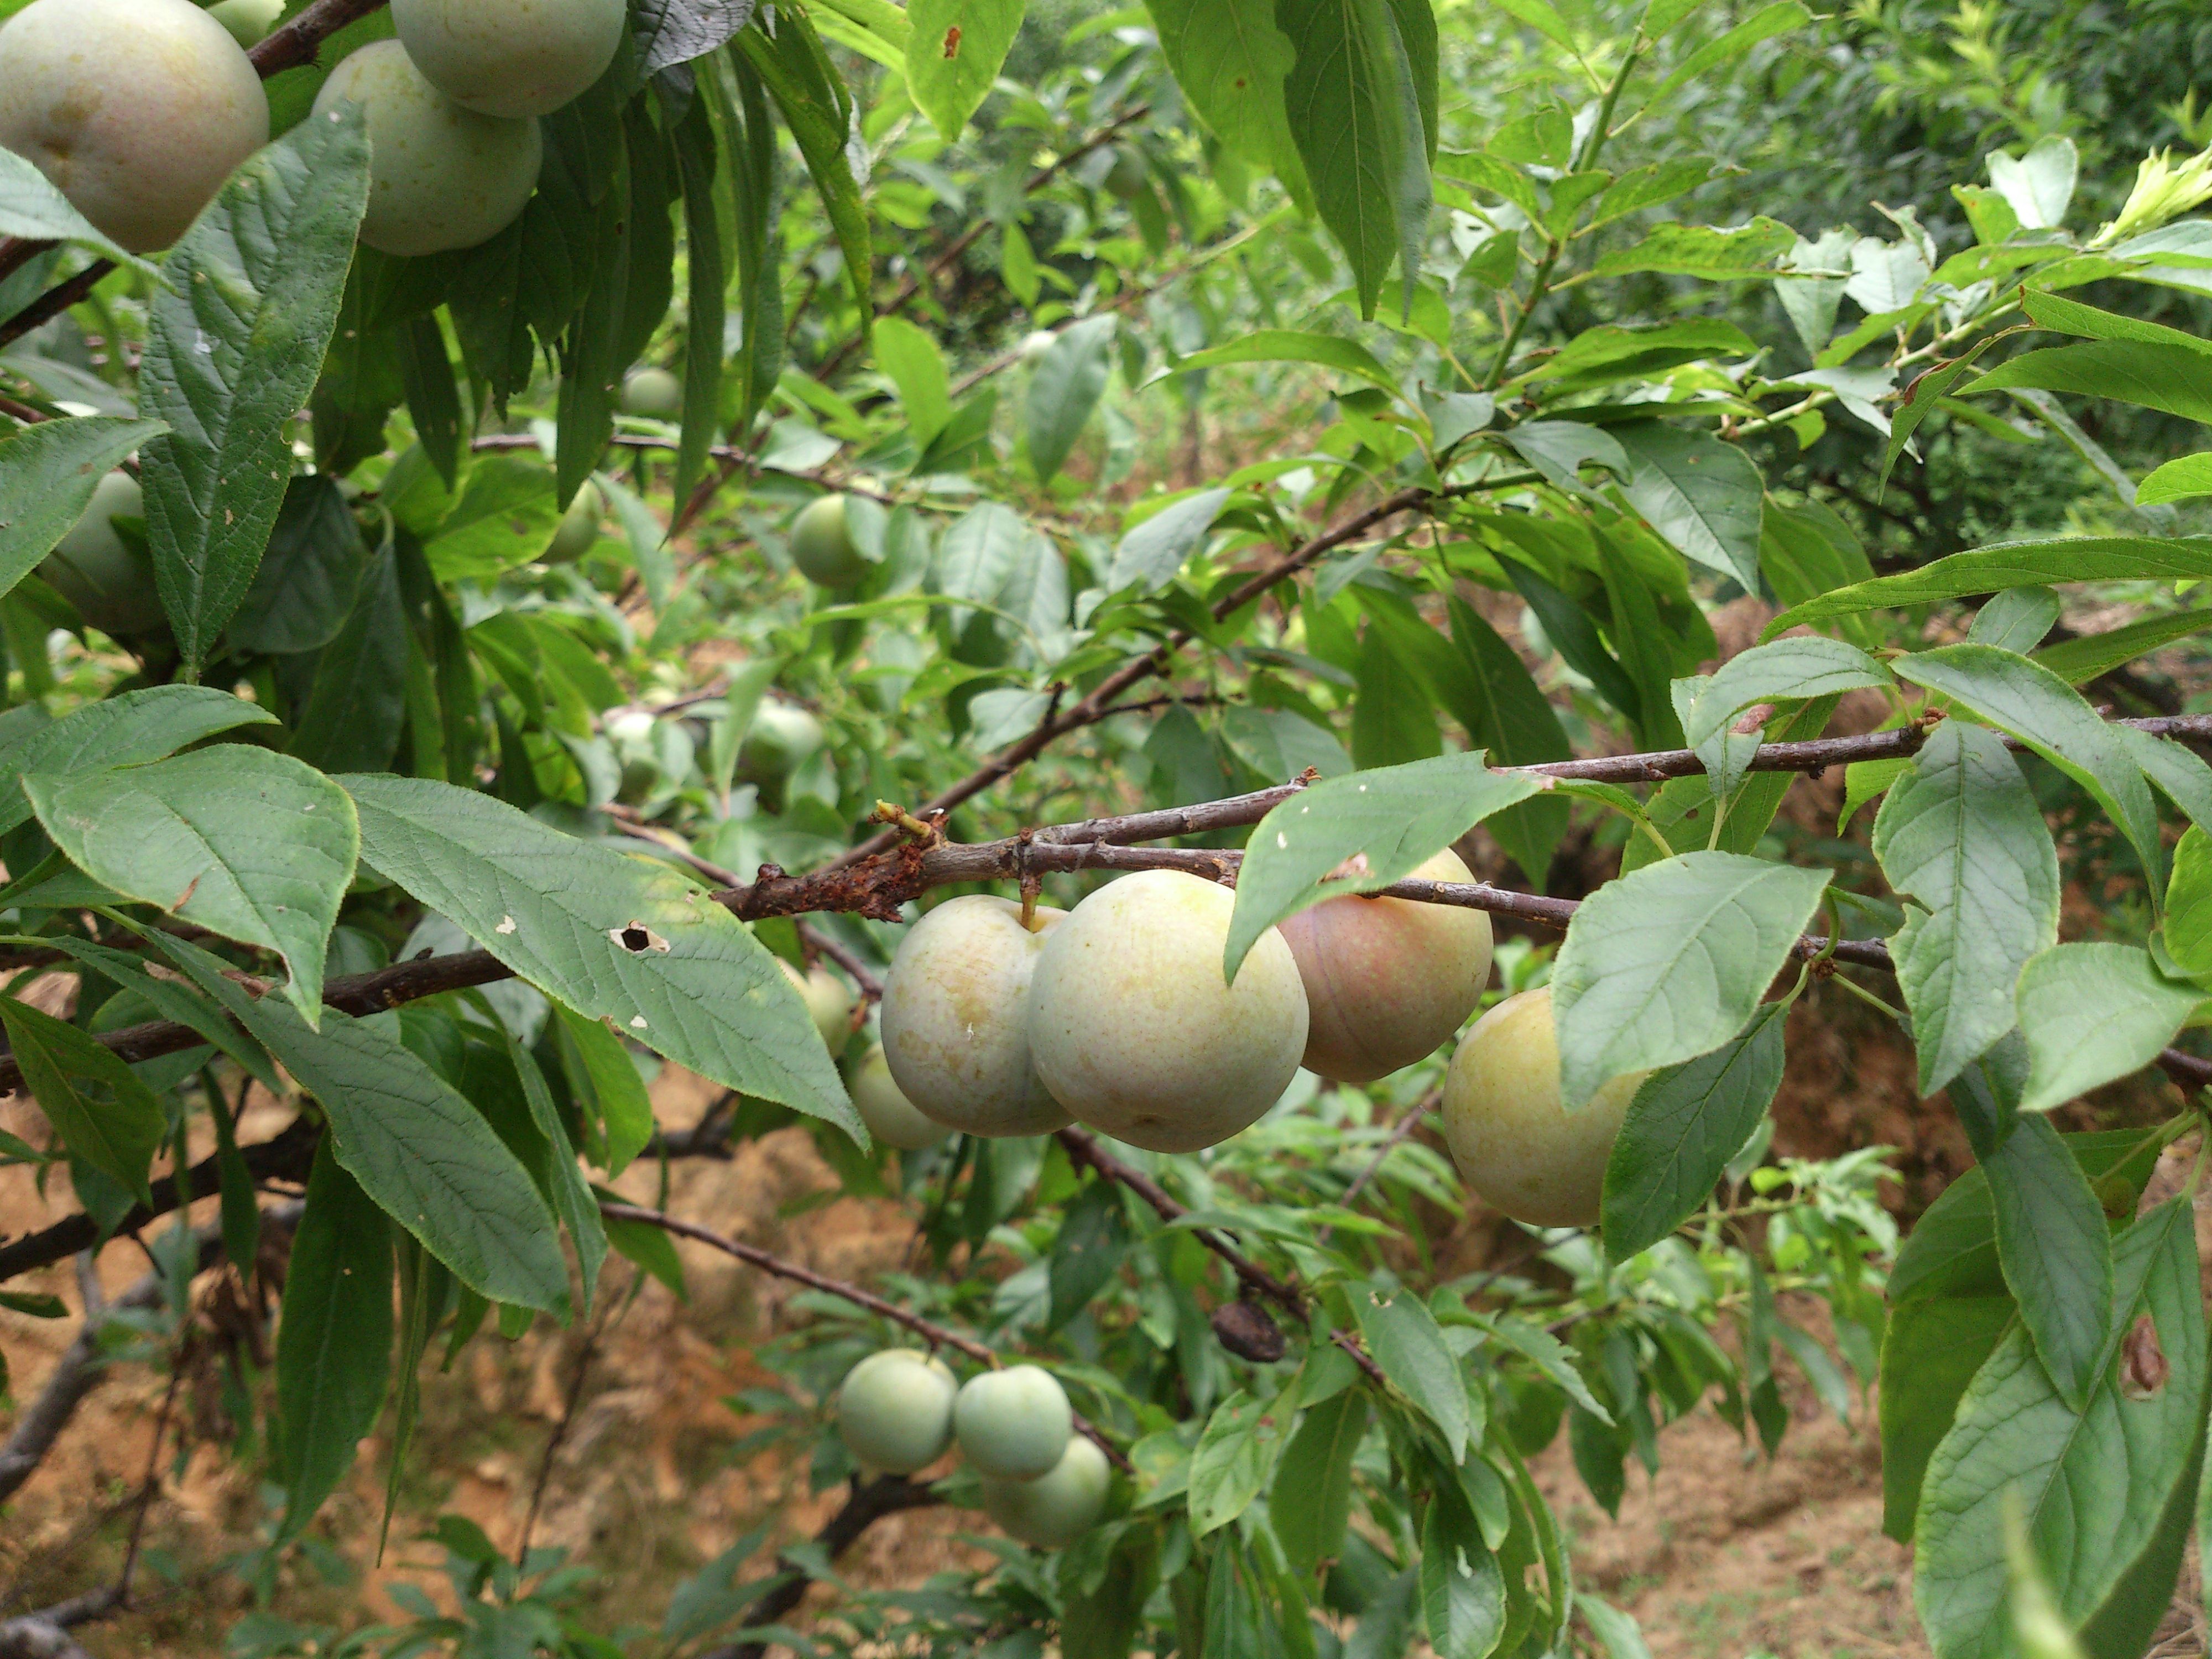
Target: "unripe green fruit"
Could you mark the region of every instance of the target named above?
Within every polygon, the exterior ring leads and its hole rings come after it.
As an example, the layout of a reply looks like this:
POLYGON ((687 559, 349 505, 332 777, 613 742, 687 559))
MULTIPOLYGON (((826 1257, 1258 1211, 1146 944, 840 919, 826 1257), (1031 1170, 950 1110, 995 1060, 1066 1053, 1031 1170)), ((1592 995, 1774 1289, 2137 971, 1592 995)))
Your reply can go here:
POLYGON ((899 945, 886 981, 880 1016, 884 1050, 892 1077, 917 1109, 939 1123, 976 1135, 1000 1137, 1041 1134, 1067 1125, 1070 1115, 1049 1093, 1031 1060, 1028 1018, 1031 981, 1044 942, 1068 914, 1053 907, 1036 907, 1035 932, 1022 926, 1019 904, 993 896, 970 894, 940 903, 912 927, 899 945))
POLYGON ((854 1070, 848 1088, 858 1112, 875 1140, 903 1152, 917 1152, 938 1145, 951 1131, 919 1112, 899 1088, 891 1073, 880 1045, 872 1047, 854 1070))
POLYGON ((819 1035, 833 1060, 842 1053, 852 1035, 853 994, 840 977, 819 963, 805 975, 781 957, 778 962, 786 976, 799 993, 819 1035))
POLYGON ((1050 331, 1038 330, 1025 336, 1019 347, 1019 356, 1023 364, 1032 368, 1042 362, 1055 342, 1057 336, 1050 331))
POLYGON ((1110 1486, 1111 1471, 1104 1453, 1089 1438, 1073 1436, 1059 1463, 1047 1474, 1031 1481, 1011 1481, 986 1479, 981 1482, 983 1506, 994 1522, 1011 1537, 1039 1548, 1060 1550, 1073 1543, 1090 1530, 1103 1510, 1110 1486))
POLYGON ((161 626, 165 619, 149 556, 127 544, 112 526, 115 517, 143 518, 144 504, 141 484, 128 473, 117 470, 100 479, 88 510, 40 566, 38 574, 72 604, 88 624, 112 635, 138 635, 161 626))
POLYGON ((550 564, 572 563, 581 557, 598 542, 605 509, 603 495, 595 483, 586 480, 567 510, 556 533, 540 562, 550 564))
POLYGON ((829 495, 816 500, 799 514, 793 525, 789 544, 793 564, 808 580, 823 588, 840 589, 855 586, 867 572, 868 565, 852 540, 847 520, 846 498, 842 495, 829 495))
POLYGON ((787 703, 764 701, 757 707, 739 751, 739 776, 756 783, 780 782, 822 748, 825 738, 820 723, 809 711, 787 703))
POLYGON ((960 1389, 954 1407, 955 1432, 963 1452, 979 1474, 988 1480, 1029 1481, 1051 1473, 1063 1457, 1073 1434, 1073 1413, 1064 1389, 1051 1374, 1035 1365, 1019 1365, 978 1374, 960 1389))
POLYGON ((259 43, 274 28, 283 10, 285 0, 220 0, 208 9, 210 15, 223 25, 242 48, 249 48, 259 43))
POLYGON ((1254 945, 1232 986, 1224 985, 1222 959, 1235 896, 1215 884, 1178 871, 1147 871, 1116 880, 1085 900, 1049 936, 1039 957, 1030 996, 1030 1042, 1038 1072, 1052 1095, 1079 1121, 1131 1144, 1160 1152, 1188 1152, 1216 1144, 1249 1126, 1276 1103, 1298 1069, 1310 1019, 1297 964, 1279 931, 1271 928, 1254 945))
POLYGON ((398 36, 426 78, 453 100, 471 110, 499 118, 515 118, 549 114, 567 106, 600 79, 619 47, 628 14, 624 0, 392 0, 392 15, 398 36))
POLYGON ((623 412, 636 416, 672 419, 680 416, 684 405, 683 383, 671 371, 655 366, 635 369, 626 377, 620 398, 623 412))
POLYGON ((858 1464, 877 1473, 906 1475, 924 1468, 941 1457, 951 1444, 957 1384, 951 1372, 938 1359, 911 1350, 890 1349, 860 1360, 846 1376, 837 1393, 838 1436, 858 1464))
POLYGON ((1148 187, 1148 175, 1141 156, 1133 149, 1125 145, 1117 147, 1114 161, 1104 179, 1105 189, 1113 196, 1124 201, 1134 199, 1148 187))
MULTIPOLYGON (((1297 962, 1308 999, 1310 1024, 1303 1064, 1324 1078, 1340 1082, 1367 1083, 1428 1056, 1459 1028, 1478 1005, 1491 968, 1492 936, 1489 916, 1480 911, 1398 899, 1346 896, 1326 901, 1284 921, 1279 927, 1297 962)), ((1472 873, 1449 848, 1421 865, 1413 874, 1423 879, 1467 884, 1472 873)))
POLYGON ((1443 1106, 1444 1136, 1467 1186, 1493 1206, 1518 1222, 1541 1226, 1589 1226, 1600 1220, 1604 1173, 1626 1109, 1647 1073, 1626 1074, 1604 1085, 1581 1110, 1569 1114, 1563 1107, 1551 990, 1547 986, 1510 998, 1486 1013, 1459 1045, 1446 1078, 1443 1106))
POLYGON ((363 105, 372 148, 370 198, 359 236, 363 245, 403 258, 473 247, 491 239, 519 218, 536 186, 542 159, 542 139, 535 119, 511 120, 484 115, 454 104, 423 77, 398 40, 364 46, 333 70, 314 102, 314 113, 322 116, 349 100, 363 105))
POLYGON ((187 0, 37 0, 0 27, 0 146, 29 160, 88 221, 135 253, 167 247, 179 238, 233 171, 269 140, 270 109, 258 74, 225 26, 187 0))

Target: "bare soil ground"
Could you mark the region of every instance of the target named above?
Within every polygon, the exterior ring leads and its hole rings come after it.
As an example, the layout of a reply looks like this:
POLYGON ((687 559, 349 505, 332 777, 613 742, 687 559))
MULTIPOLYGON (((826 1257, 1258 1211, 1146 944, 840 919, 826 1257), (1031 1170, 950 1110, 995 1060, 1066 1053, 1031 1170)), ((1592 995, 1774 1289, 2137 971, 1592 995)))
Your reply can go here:
MULTIPOLYGON (((657 1624, 673 1583, 764 1520, 780 1541, 811 1533, 835 1507, 836 1495, 810 1496, 804 1468, 771 1456, 740 1465, 727 1455, 734 1439, 759 1424, 725 1403, 741 1388, 767 1381, 751 1345, 776 1328, 788 1287, 688 1246, 689 1303, 652 1284, 593 1342, 579 1389, 580 1334, 534 1334, 514 1345, 480 1337, 448 1373, 430 1377, 386 1560, 373 1560, 390 1449, 368 1442, 354 1479, 316 1528, 350 1572, 334 1583, 302 1561, 286 1567, 276 1606, 288 1618, 345 1626, 399 1613, 388 1589, 403 1579, 450 1603, 426 1529, 440 1514, 463 1514, 512 1550, 544 1478, 534 1540, 568 1549, 600 1569, 594 1627, 641 1635, 657 1624), (545 1451, 574 1389, 577 1403, 549 1467, 545 1451)), ((1879 1453, 1867 1401, 1847 1426, 1827 1416, 1806 1392, 1780 1458, 1751 1461, 1733 1431, 1705 1411, 1666 1432, 1658 1479, 1636 1474, 1617 1522, 1591 1504, 1560 1443, 1540 1462, 1538 1475, 1571 1528, 1580 1581, 1638 1616, 1656 1659, 1806 1659, 1921 1654, 1906 1551, 1881 1536, 1879 1453)), ((142 1611, 82 1632, 100 1659, 152 1653, 211 1659, 250 1601, 237 1578, 212 1570, 268 1520, 252 1467, 229 1455, 216 1369, 189 1368, 171 1410, 194 1443, 148 1510, 142 1611)), ((164 1395, 164 1381, 145 1366, 123 1364, 92 1398, 37 1475, 0 1514, 0 1612, 17 1613, 110 1581, 122 1558, 164 1395)), ((800 1132, 785 1131, 744 1146, 732 1160, 678 1164, 666 1206, 839 1277, 866 1280, 904 1254, 913 1220, 891 1204, 836 1196, 836 1180, 800 1132)), ((1900 1111, 1897 1057, 1831 1007, 1791 1029, 1792 1082, 1779 1108, 1786 1150, 1820 1154, 1878 1139, 1905 1146, 1914 1208, 1963 1161, 1940 1133, 1921 1146, 1911 1136, 1928 1115, 1900 1111)), ((959 1536, 977 1518, 939 1510, 879 1522, 842 1565, 857 1583, 909 1585, 974 1553, 959 1536)), ((0 1311, 16 1405, 30 1401, 75 1328, 0 1311)), ((60 1181, 49 1203, 20 1170, 0 1172, 0 1233, 14 1235, 73 1207, 60 1181)), ((654 1090, 664 1123, 694 1121, 713 1091, 672 1072, 654 1090)), ((145 1262, 126 1244, 106 1252, 101 1277, 111 1297, 142 1273, 145 1262)), ((2203 1654, 2202 1623, 2177 1614, 2165 1654, 2203 1654)), ((74 1274, 60 1267, 9 1288, 48 1291, 78 1306, 74 1274)), ((621 1183, 641 1201, 655 1201, 654 1171, 638 1170, 621 1183)), ((33 1107, 0 1103, 0 1127, 25 1132, 33 1107)), ((282 1125, 282 1110, 267 1106, 243 1138, 259 1139, 282 1125)), ((1475 1247, 1479 1230, 1462 1224, 1455 1242, 1475 1247)))

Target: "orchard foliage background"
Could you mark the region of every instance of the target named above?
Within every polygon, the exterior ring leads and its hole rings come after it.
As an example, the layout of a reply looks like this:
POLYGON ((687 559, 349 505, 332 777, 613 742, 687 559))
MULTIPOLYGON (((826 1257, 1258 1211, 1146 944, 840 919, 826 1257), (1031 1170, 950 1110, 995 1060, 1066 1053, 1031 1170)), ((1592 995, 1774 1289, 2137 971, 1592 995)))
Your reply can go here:
POLYGON ((1912 1546, 1916 1605, 1937 1654, 2141 1653, 2166 1615, 2198 1509, 2209 1398, 2191 1164, 2160 1157, 2199 1133, 2197 1025, 2212 976, 2212 723, 2187 707, 2212 423, 2206 23, 2184 4, 1960 6, 1389 0, 915 1, 640 0, 613 67, 544 126, 545 167, 523 218, 482 247, 403 261, 356 246, 369 149, 357 122, 302 121, 330 65, 392 27, 368 0, 295 0, 259 52, 277 133, 164 258, 128 259, 0 154, 0 817, 9 1085, 37 1099, 0 1145, 48 1212, 0 1250, 8 1320, 86 1317, 53 1375, 16 1376, 0 1498, 35 1471, 105 1366, 182 1370, 215 1343, 227 1446, 270 1493, 256 1547, 190 1567, 141 1548, 144 1518, 207 1425, 162 1407, 146 1483, 111 1516, 116 1573, 0 1630, 0 1651, 52 1652, 149 1607, 238 1653, 911 1651, 1295 1656, 1642 1652, 1634 1621, 1588 1593, 1528 1461, 1564 1435, 1590 1494, 1611 1509, 1668 1423, 1708 1404, 1771 1455, 1790 1367, 1842 1413, 1878 1398, 1888 1531, 1912 1546), (1070 902, 1119 868, 1237 873, 1240 938, 1347 884, 1376 891, 1457 842, 1482 882, 1398 891, 1494 913, 1502 991, 1552 985, 1570 1103, 1644 1069, 1593 1231, 1531 1232, 1481 1275, 1440 1274, 1430 1235, 1470 1201, 1423 1127, 1448 1052, 1363 1090, 1298 1084, 1261 1125, 1199 1157, 1152 1157, 1071 1132, 898 1153, 867 1143, 835 1063, 916 906, 981 882, 1070 902), (347 1549, 317 1515, 376 1431, 400 1493, 428 1376, 466 1346, 607 1322, 684 1282, 678 1236, 807 1285, 732 1458, 798 1458, 844 1505, 811 1541, 769 1516, 661 1606, 611 1607, 582 1562, 445 1523, 453 1594, 403 1626, 311 1628, 287 1598, 347 1549), (865 1478, 824 1427, 826 1399, 861 1353, 918 1334, 967 1358, 1025 1357, 1054 1369, 1120 1467, 1105 1522, 1055 1554, 988 1540, 988 1565, 890 1592, 839 1591, 835 1555, 884 1515, 976 1498, 973 1479, 865 1478), (1917 1112, 1955 1115, 1978 1159, 1899 1239, 1875 1146, 1826 1163, 1769 1157, 1789 1006, 1863 1000, 1916 1032, 1917 1112), (850 1190, 908 1207, 912 1270, 850 1285, 614 1192, 615 1177, 801 1124, 850 1190), (137 455, 159 616, 105 635, 34 572, 112 466, 137 455), (825 592, 792 574, 791 520, 837 489, 866 574, 825 592), (152 1276, 106 1310, 62 1299, 70 1257, 137 1243, 152 1276), (664 1058, 727 1091, 701 1124, 663 1133, 645 1086, 664 1058), (1777 816, 1793 776, 1841 769, 1840 820, 1777 816), (2062 1135, 2050 1111, 2121 1078, 2128 1092, 2112 1127, 2062 1135), (772 957, 863 994, 817 1028, 772 957), (665 416, 621 411, 640 362, 681 382, 665 416))

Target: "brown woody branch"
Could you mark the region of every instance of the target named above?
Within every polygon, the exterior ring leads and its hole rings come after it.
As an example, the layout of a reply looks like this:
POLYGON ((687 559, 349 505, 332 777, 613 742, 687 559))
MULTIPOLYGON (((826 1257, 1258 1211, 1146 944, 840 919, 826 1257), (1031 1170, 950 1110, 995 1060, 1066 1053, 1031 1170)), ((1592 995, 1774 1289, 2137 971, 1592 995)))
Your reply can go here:
MULTIPOLYGON (((915 1313, 851 1284, 812 1271, 756 1246, 656 1210, 626 1204, 602 1203, 602 1213, 610 1218, 646 1224, 711 1247, 769 1273, 836 1297, 915 1332, 935 1346, 951 1347, 983 1365, 996 1367, 1001 1357, 987 1344, 915 1313)), ((1095 1443, 1115 1465, 1127 1473, 1131 1467, 1123 1453, 1094 1425, 1078 1414, 1075 1428, 1095 1443)))
MULTIPOLYGON (((290 23, 273 32, 247 54, 263 79, 313 63, 323 43, 343 27, 383 8, 389 0, 319 0, 290 23)), ((0 325, 0 346, 38 327, 82 300, 115 266, 103 258, 49 292, 0 325)), ((0 280, 56 245, 53 241, 0 237, 0 280)))

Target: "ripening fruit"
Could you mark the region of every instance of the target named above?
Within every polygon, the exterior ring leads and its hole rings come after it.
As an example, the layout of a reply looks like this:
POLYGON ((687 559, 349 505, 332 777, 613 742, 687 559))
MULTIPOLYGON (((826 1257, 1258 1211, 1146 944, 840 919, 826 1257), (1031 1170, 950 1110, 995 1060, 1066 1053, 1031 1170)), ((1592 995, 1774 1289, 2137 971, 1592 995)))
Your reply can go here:
POLYGON ((793 562, 806 580, 823 588, 840 589, 855 586, 867 572, 867 563, 851 538, 848 524, 846 498, 842 495, 828 495, 810 504, 794 520, 789 544, 793 562))
POLYGON ((1628 1104, 1647 1073, 1631 1073, 1608 1081, 1580 1111, 1569 1113, 1563 1107, 1551 990, 1547 986, 1509 998, 1485 1014, 1461 1042, 1447 1074, 1443 1106, 1444 1133, 1455 1164, 1467 1184, 1487 1202, 1516 1220, 1532 1225, 1588 1226, 1600 1220, 1604 1172, 1628 1104))
POLYGON ((398 40, 365 46, 342 62, 325 82, 313 106, 319 116, 349 100, 363 105, 372 149, 370 198, 360 234, 362 244, 404 258, 472 247, 489 240, 519 218, 535 188, 542 159, 542 139, 536 120, 509 120, 484 115, 454 104, 424 78, 398 40))
POLYGON ((143 519, 143 494, 138 481, 125 471, 116 470, 101 478, 86 512, 37 569, 39 574, 73 604, 87 623, 113 636, 141 634, 161 626, 165 619, 149 556, 125 542, 111 522, 116 517, 143 519))
POLYGON ((252 48, 272 31, 283 11, 285 0, 220 0, 208 9, 210 15, 223 25, 243 48, 252 48))
MULTIPOLYGON (((1492 941, 1492 924, 1484 912, 1407 900, 1346 896, 1327 901, 1284 921, 1279 927, 1297 963, 1309 1002, 1310 1024, 1303 1064, 1325 1079, 1350 1083, 1370 1082, 1431 1054, 1474 1012, 1490 973, 1492 941)), ((1413 874, 1429 880, 1466 883, 1473 877, 1456 854, 1446 849, 1420 866, 1413 874)))
POLYGON ((858 1112, 876 1140, 903 1152, 919 1152, 945 1140, 950 1130, 920 1113, 900 1089, 891 1073, 880 1045, 872 1046, 853 1071, 848 1088, 858 1112))
POLYGON ((495 117, 514 118, 549 114, 568 105, 594 84, 612 62, 628 19, 624 0, 392 0, 391 9, 398 37, 425 76, 447 97, 471 110, 495 117))
POLYGON ((836 1396, 838 1434, 849 1453, 863 1467, 876 1473, 909 1475, 937 1461, 951 1445, 957 1384, 951 1372, 937 1358, 912 1350, 890 1348, 863 1358, 846 1376, 836 1396))
POLYGON ((28 160, 96 227, 135 253, 167 248, 179 238, 235 168, 269 141, 270 111, 258 75, 226 27, 188 0, 37 0, 0 27, 0 146, 28 160))
POLYGON ((1148 187, 1148 177, 1142 158, 1135 149, 1125 145, 1117 147, 1113 164, 1105 176, 1104 184, 1108 191, 1117 198, 1126 201, 1134 199, 1148 187))
POLYGON ((549 564, 572 563, 584 556, 597 543, 605 511, 604 498, 596 483, 586 479, 568 508, 551 542, 540 561, 549 564))
POLYGON ((1042 361, 1056 341, 1057 336, 1050 331, 1040 330, 1030 332, 1024 338, 1018 349, 1020 360, 1024 365, 1033 368, 1042 361))
POLYGON ((1057 1468, 1073 1437, 1073 1413, 1063 1388, 1051 1374, 1035 1365, 1019 1365, 980 1374, 961 1387, 954 1407, 955 1431, 961 1449, 980 1474, 993 1480, 1030 1481, 1047 1474, 1057 1468))
POLYGON ((800 996, 832 1059, 842 1054, 852 1035, 853 994, 840 977, 819 963, 805 975, 787 962, 778 959, 784 973, 800 996))
POLYGON ((900 944, 886 981, 880 1017, 884 1052, 893 1079, 918 1110, 940 1124, 984 1137, 1042 1134, 1067 1125, 1070 1115, 1049 1093, 1031 1060, 1028 1018, 1031 981, 1045 942, 1068 913, 1049 906, 1035 908, 1035 931, 1023 927, 1018 903, 993 896, 969 895, 939 903, 913 927, 900 944))
POLYGON ((1256 1121, 1278 1101, 1298 1069, 1310 1019, 1296 961, 1279 930, 1271 929, 1255 944, 1232 986, 1223 983, 1223 956, 1235 896, 1211 881, 1176 871, 1147 871, 1115 881, 1088 897, 1048 936, 1037 963, 1030 1002, 1030 1039, 1038 1072, 1048 1091, 1079 1120, 1132 1145, 1162 1152, 1189 1152, 1223 1141, 1256 1121))
POLYGON ((821 725, 811 712, 792 704, 764 700, 757 708, 739 749, 739 776, 756 784, 782 781, 821 749, 825 739, 821 725))
POLYGON ((625 378, 621 396, 622 412, 636 416, 672 419, 680 416, 684 405, 683 383, 671 371, 657 367, 644 367, 633 371, 625 378))
POLYGON ((1034 1481, 984 1480, 981 1482, 983 1507, 995 1522, 1011 1537, 1042 1549, 1062 1549, 1089 1532, 1104 1509, 1111 1480, 1111 1470, 1103 1452, 1090 1438, 1072 1436, 1058 1465, 1034 1481))

